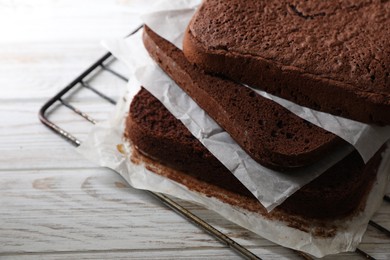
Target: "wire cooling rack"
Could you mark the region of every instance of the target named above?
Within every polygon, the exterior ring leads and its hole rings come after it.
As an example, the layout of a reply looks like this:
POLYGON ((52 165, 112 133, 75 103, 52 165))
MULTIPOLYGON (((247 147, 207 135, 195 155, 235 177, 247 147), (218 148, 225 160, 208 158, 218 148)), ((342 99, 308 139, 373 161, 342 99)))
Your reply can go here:
MULTIPOLYGON (((47 101, 41 108, 39 112, 39 118, 42 123, 76 147, 80 145, 82 141, 69 132, 62 128, 56 123, 49 119, 54 114, 61 113, 61 108, 66 108, 82 118, 88 123, 95 124, 99 121, 75 106, 70 100, 73 94, 81 89, 86 90, 95 94, 108 104, 115 105, 117 100, 97 88, 93 84, 93 80, 98 75, 107 71, 112 76, 123 82, 123 87, 125 87, 128 78, 116 70, 112 68, 111 64, 117 60, 109 53, 107 53, 99 59, 58 93, 47 101)), ((179 204, 163 194, 148 191, 144 191, 149 193, 170 208, 212 235, 223 243, 230 247, 243 257, 249 259, 262 259, 254 254, 247 249, 216 229, 206 222, 183 207, 179 204)), ((380 232, 390 240, 390 230, 384 227, 376 222, 371 220, 369 224, 380 232)), ((367 252, 359 248, 354 252, 368 259, 376 259, 367 252)), ((314 259, 310 256, 301 252, 292 250, 298 255, 305 259, 314 259)), ((390 197, 386 194, 384 198, 385 203, 390 203, 390 197)), ((141 26, 129 35, 131 35, 137 32, 141 26)))

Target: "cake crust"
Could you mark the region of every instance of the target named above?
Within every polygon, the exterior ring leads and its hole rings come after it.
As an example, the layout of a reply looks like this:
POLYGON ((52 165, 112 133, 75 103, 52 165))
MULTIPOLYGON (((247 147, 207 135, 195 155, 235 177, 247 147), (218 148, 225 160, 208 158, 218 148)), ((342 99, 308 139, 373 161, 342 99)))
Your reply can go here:
POLYGON ((283 1, 273 0, 269 1, 205 0, 192 19, 185 34, 184 53, 189 60, 210 73, 220 74, 311 108, 336 115, 367 123, 390 124, 390 33, 390 1, 365 1, 361 0, 343 1, 283 1))

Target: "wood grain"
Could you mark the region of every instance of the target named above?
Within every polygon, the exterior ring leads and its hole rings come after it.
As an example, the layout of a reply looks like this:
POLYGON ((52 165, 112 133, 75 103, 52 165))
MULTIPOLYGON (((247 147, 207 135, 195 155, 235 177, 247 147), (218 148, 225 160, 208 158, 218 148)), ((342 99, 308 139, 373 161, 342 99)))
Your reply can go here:
MULTIPOLYGON (((240 258, 233 251, 161 204, 147 193, 130 187, 115 172, 98 167, 79 156, 71 145, 50 131, 39 122, 37 114, 39 109, 46 100, 65 86, 105 52, 99 43, 102 39, 122 37, 130 32, 138 23, 137 10, 132 6, 137 2, 147 6, 153 4, 154 0, 120 0, 116 1, 98 0, 93 1, 81 0, 37 0, 33 1, 19 0, 0 0, 0 201, 0 259, 170 259, 174 258, 193 259, 235 259, 240 258)), ((301 259, 289 249, 280 247, 220 217, 215 213, 188 202, 178 201, 184 206, 264 259, 301 259)), ((99 121, 105 120, 113 106, 103 101, 92 92, 81 89, 64 99, 99 121)), ((48 115, 50 119, 82 140, 86 137, 91 125, 68 109, 63 107, 48 115)), ((379 259, 390 259, 390 239, 370 226, 360 247, 379 259)), ((126 83, 108 73, 99 73, 98 77, 90 78, 89 83, 115 99, 121 96, 126 83)), ((372 219, 390 229, 390 206, 387 202, 372 219)), ((324 259, 362 259, 353 252, 328 257, 324 259)), ((128 72, 120 63, 114 62, 111 66, 124 75, 128 72)))
POLYGON ((100 44, 101 40, 125 36, 138 26, 140 21, 136 13, 132 10, 130 1, 114 1, 96 0, 92 3, 86 0, 76 1, 59 0, 55 1, 28 1, 18 0, 10 1, 0 0, 0 31, 1 35, 0 46, 0 100, 9 99, 37 99, 44 100, 52 96, 98 58, 106 52, 100 44))
MULTIPOLYGON (((113 172, 105 169, 97 169, 93 171, 89 169, 49 170, 8 172, 1 172, 0 201, 1 206, 0 213, 0 232, 1 256, 23 253, 75 252, 134 251, 170 251, 174 250, 183 251, 220 250, 226 247, 176 214, 162 205, 143 191, 128 187, 122 178, 113 172)), ((290 250, 278 248, 270 242, 221 218, 216 214, 193 204, 186 202, 186 206, 215 225, 218 229, 222 230, 242 243, 252 247, 269 247, 282 255, 294 255, 290 250)))
MULTIPOLYGON (((112 171, 105 169, 70 169, 66 170, 40 170, 32 171, 0 172, 1 183, 0 190, 0 224, 0 243, 1 247, 0 256, 21 256, 50 257, 57 259, 78 255, 82 258, 110 255, 117 257, 133 256, 137 258, 148 256, 158 258, 159 254, 164 258, 172 257, 172 253, 179 257, 191 257, 193 253, 206 257, 218 253, 218 256, 236 258, 235 254, 214 239, 162 205, 143 191, 128 187, 122 178, 112 171)), ((191 203, 179 201, 187 208, 236 240, 267 259, 284 257, 296 258, 295 254, 287 249, 283 249, 264 239, 221 218, 215 213, 191 203)), ((389 257, 386 244, 382 244, 384 238, 374 228, 370 228, 361 247, 368 251, 374 249, 377 256, 382 259, 389 257)), ((352 256, 357 256, 352 254, 341 254, 352 256)))

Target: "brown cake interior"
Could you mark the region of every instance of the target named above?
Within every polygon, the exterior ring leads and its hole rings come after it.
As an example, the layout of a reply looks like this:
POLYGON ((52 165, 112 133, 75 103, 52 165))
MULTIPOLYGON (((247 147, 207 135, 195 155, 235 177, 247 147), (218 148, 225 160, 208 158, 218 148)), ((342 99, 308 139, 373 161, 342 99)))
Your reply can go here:
POLYGON ((212 118, 232 137, 241 148, 257 162, 269 168, 286 171, 311 164, 318 161, 325 154, 330 153, 345 143, 342 139, 327 131, 304 120, 278 104, 235 82, 206 74, 195 66, 188 62, 182 51, 145 26, 143 37, 144 45, 150 55, 163 70, 212 118))
MULTIPOLYGON (((177 119, 154 97, 146 90, 142 88, 132 101, 126 123, 125 136, 138 151, 145 157, 180 172, 181 176, 190 176, 194 179, 203 183, 207 183, 222 190, 228 191, 227 194, 236 194, 242 199, 252 201, 253 206, 259 204, 247 189, 187 130, 183 124, 177 119)), ((358 153, 354 152, 328 170, 318 178, 305 186, 290 197, 270 216, 284 212, 291 216, 301 216, 307 219, 328 219, 346 217, 359 210, 364 203, 367 192, 369 191, 376 176, 376 171, 381 159, 379 151, 365 166, 358 153)), ((257 206, 251 208, 248 203, 249 210, 260 211, 264 213, 264 208, 257 206)), ((181 178, 174 177, 176 182, 181 178)))

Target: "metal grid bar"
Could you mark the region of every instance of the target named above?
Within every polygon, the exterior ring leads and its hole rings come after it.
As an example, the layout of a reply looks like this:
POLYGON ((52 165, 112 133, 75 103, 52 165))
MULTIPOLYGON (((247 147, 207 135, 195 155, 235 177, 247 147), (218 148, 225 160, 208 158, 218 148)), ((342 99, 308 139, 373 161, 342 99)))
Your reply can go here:
MULTIPOLYGON (((93 92, 105 100, 114 105, 116 104, 116 101, 92 86, 85 80, 89 75, 99 67, 102 71, 106 71, 119 78, 127 82, 128 80, 126 77, 104 64, 112 55, 107 53, 93 64, 78 77, 74 79, 71 83, 50 99, 42 106, 39 112, 39 118, 42 123, 75 146, 79 146, 81 141, 68 132, 49 120, 47 116, 47 111, 51 109, 55 110, 54 105, 59 102, 60 104, 69 109, 89 122, 93 124, 98 122, 90 116, 63 99, 63 97, 73 89, 80 84, 84 88, 93 92)), ((243 257, 247 259, 262 259, 250 251, 233 240, 210 225, 206 222, 163 194, 147 191, 149 193, 170 208, 184 217, 191 222, 197 225, 215 237, 220 241, 233 249, 243 257)), ((390 237, 390 231, 386 228, 371 220, 368 224, 390 237)), ((354 252, 368 259, 376 259, 359 248, 354 252)), ((304 259, 314 259, 309 255, 299 251, 293 250, 296 254, 304 259)), ((386 195, 383 198, 385 202, 390 203, 390 196, 386 195)), ((133 31, 130 35, 136 33, 142 26, 133 31)))
POLYGON ((375 258, 374 258, 362 250, 358 248, 357 248, 355 252, 360 255, 361 255, 365 258, 371 260, 375 260, 375 258))
POLYGON ((99 91, 93 87, 88 84, 87 82, 83 81, 81 81, 82 86, 90 90, 101 97, 102 98, 106 100, 112 104, 115 105, 116 103, 117 102, 103 93, 99 91))

